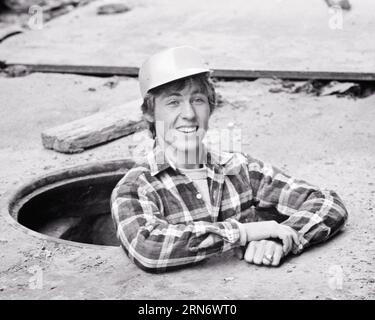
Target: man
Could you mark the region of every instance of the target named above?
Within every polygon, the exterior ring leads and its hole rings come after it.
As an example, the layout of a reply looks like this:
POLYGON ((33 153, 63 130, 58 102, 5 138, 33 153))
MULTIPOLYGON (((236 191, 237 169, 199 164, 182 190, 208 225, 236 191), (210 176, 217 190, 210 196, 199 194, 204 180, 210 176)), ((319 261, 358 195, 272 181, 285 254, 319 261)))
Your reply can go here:
POLYGON ((291 253, 298 254, 310 245, 324 241, 341 229, 347 218, 347 212, 336 192, 319 189, 305 182, 291 177, 271 166, 242 153, 230 152, 215 153, 207 149, 202 142, 208 127, 209 118, 216 105, 216 96, 214 87, 209 78, 209 70, 196 50, 190 47, 176 47, 155 54, 142 65, 139 74, 141 93, 144 99, 142 110, 155 140, 154 148, 144 161, 129 171, 119 182, 112 193, 111 202, 112 214, 122 246, 132 261, 145 271, 160 272, 197 263, 210 256, 230 250, 245 249, 244 259, 249 263, 277 266, 284 257, 291 253), (265 215, 273 220, 262 221, 265 215))

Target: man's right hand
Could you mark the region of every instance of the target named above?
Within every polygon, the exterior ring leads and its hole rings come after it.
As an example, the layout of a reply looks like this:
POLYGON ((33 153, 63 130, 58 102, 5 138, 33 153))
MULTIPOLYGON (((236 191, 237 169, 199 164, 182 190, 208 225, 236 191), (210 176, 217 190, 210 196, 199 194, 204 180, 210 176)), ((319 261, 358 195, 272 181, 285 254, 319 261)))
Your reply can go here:
POLYGON ((282 244, 281 244, 276 240, 261 240, 259 241, 253 241, 249 242, 244 255, 244 260, 249 263, 253 263, 259 265, 274 266, 278 266, 282 258, 286 256, 288 253, 283 252, 282 244))
POLYGON ((293 241, 298 247, 299 243, 298 235, 295 230, 288 226, 280 224, 275 221, 264 221, 260 222, 254 222, 241 224, 246 233, 247 242, 262 240, 265 240, 271 238, 277 238, 281 240, 283 244, 283 252, 286 253, 290 251, 293 246, 293 241))

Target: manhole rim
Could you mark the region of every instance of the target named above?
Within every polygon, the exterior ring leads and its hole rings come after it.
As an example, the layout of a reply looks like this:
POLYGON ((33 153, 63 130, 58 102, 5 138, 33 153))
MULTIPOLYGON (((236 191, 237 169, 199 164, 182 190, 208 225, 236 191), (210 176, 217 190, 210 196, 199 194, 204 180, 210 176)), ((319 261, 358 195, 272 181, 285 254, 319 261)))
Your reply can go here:
POLYGON ((49 236, 30 229, 18 222, 11 214, 17 203, 26 196, 36 192, 39 188, 74 180, 74 178, 80 178, 93 176, 102 174, 106 175, 115 174, 124 174, 135 165, 136 161, 129 159, 113 159, 115 160, 95 161, 95 163, 83 164, 65 167, 61 169, 48 172, 44 174, 28 180, 16 183, 11 189, 7 191, 0 198, 0 216, 4 217, 5 221, 15 230, 43 241, 51 241, 58 244, 62 244, 79 248, 93 248, 103 250, 118 248, 119 246, 100 245, 71 241, 49 236))

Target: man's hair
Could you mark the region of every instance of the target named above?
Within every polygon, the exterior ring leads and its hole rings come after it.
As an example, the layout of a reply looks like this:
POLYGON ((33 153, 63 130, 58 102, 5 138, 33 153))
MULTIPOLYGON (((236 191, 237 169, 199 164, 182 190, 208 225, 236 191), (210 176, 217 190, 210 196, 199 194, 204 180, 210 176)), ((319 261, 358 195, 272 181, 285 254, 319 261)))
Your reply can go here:
MULTIPOLYGON (((159 86, 148 91, 148 92, 144 98, 143 103, 141 107, 143 114, 147 114, 154 115, 155 103, 155 98, 161 94, 171 92, 180 91, 192 85, 196 84, 200 91, 199 92, 207 96, 211 114, 214 110, 217 103, 217 98, 214 86, 210 78, 208 73, 203 73, 195 75, 176 80, 172 82, 159 86)), ((144 120, 148 123, 148 127, 151 133, 153 138, 155 138, 156 134, 155 126, 154 122, 150 122, 144 116, 144 120)))

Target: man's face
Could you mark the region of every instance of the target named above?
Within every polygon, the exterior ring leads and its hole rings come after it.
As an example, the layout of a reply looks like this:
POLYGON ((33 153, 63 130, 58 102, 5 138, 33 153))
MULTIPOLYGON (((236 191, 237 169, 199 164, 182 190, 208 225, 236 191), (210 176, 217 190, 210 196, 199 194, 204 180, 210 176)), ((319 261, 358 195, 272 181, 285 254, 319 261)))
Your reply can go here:
POLYGON ((196 84, 192 83, 180 91, 175 91, 165 92, 157 96, 155 99, 154 122, 155 121, 156 136, 161 143, 166 147, 172 148, 178 152, 198 152, 202 141, 208 128, 208 122, 210 114, 210 108, 207 96, 201 92, 196 84))

